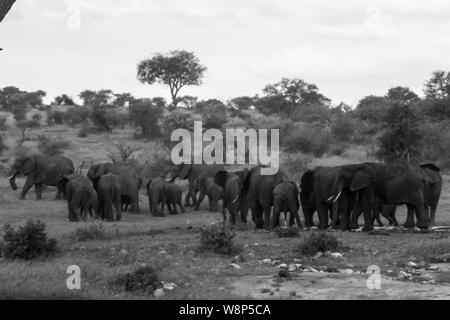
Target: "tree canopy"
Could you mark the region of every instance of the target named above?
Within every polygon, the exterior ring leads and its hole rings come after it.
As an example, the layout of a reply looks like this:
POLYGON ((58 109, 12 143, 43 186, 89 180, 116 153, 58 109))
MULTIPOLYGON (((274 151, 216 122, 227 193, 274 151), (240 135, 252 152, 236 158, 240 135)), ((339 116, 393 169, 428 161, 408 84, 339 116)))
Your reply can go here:
POLYGON ((173 107, 176 107, 178 103, 178 92, 185 86, 197 86, 201 84, 204 73, 207 68, 200 64, 199 60, 194 54, 194 53, 182 50, 175 50, 165 54, 158 53, 151 58, 143 60, 138 64, 137 71, 137 78, 142 83, 151 85, 155 83, 166 85, 169 87, 172 100, 173 107))

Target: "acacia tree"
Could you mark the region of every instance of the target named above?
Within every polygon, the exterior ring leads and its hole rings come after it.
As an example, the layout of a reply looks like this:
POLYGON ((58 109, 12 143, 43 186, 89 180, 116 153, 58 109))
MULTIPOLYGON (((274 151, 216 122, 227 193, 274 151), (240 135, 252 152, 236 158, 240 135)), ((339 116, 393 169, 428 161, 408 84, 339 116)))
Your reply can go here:
POLYGON ((431 79, 425 83, 424 91, 427 98, 431 100, 440 100, 445 99, 450 97, 450 72, 446 72, 441 70, 433 72, 431 79))
POLYGON ((172 106, 176 109, 178 102, 178 92, 185 86, 193 85, 197 86, 201 84, 202 82, 203 75, 207 68, 201 65, 199 60, 193 53, 182 50, 175 50, 165 54, 155 54, 152 58, 141 61, 138 65, 137 70, 137 78, 142 83, 151 85, 155 83, 166 85, 169 87, 172 100, 172 106))

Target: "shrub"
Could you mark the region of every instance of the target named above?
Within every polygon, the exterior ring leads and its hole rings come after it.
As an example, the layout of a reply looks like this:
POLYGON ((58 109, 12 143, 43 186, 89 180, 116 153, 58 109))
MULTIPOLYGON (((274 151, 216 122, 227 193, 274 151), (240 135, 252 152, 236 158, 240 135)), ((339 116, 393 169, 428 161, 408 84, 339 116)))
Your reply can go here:
POLYGON ((207 113, 203 115, 203 125, 206 129, 210 129, 212 128, 216 129, 220 129, 226 124, 228 120, 227 116, 226 107, 222 106, 218 106, 216 107, 215 107, 207 113))
POLYGON ((289 133, 284 141, 284 146, 286 150, 291 152, 300 151, 306 153, 312 154, 317 157, 321 156, 329 150, 330 143, 328 134, 321 129, 315 126, 310 124, 303 123, 295 126, 290 133, 289 133))
POLYGON ((2 116, 0 118, 0 131, 6 131, 8 129, 7 122, 7 118, 2 116))
POLYGON ((145 138, 153 138, 161 136, 161 129, 159 123, 163 115, 163 107, 159 106, 148 99, 147 100, 143 99, 144 100, 139 100, 129 107, 129 116, 130 120, 135 126, 139 128, 141 132, 141 136, 145 138))
POLYGON ((299 236, 299 228, 297 227, 289 227, 287 228, 277 228, 275 231, 276 235, 280 238, 294 238, 299 236))
POLYGON ((162 284, 157 274, 153 268, 148 266, 144 266, 139 268, 132 272, 124 275, 119 276, 116 280, 116 284, 124 288, 128 292, 138 292, 154 294, 153 293, 157 288, 162 288, 162 284))
MULTIPOLYGON (((64 120, 68 125, 73 126, 77 125, 81 123, 85 123, 87 119, 90 119, 92 115, 92 111, 89 107, 79 106, 77 107, 70 108, 64 113, 64 120)), ((57 112, 59 111, 55 111, 55 113, 57 112)))
POLYGON ((38 146, 38 148, 41 153, 45 155, 61 155, 65 152, 63 151, 69 148, 71 144, 69 141, 64 140, 60 138, 54 139, 50 138, 44 134, 41 134, 37 136, 38 146))
POLYGON ((16 125, 21 131, 21 142, 23 142, 27 139, 26 134, 27 129, 38 128, 40 127, 40 122, 35 120, 20 120, 22 121, 18 121, 16 125))
POLYGON ((170 138, 173 131, 177 129, 185 129, 193 132, 194 120, 190 112, 177 109, 171 112, 166 116, 162 122, 162 131, 164 138, 163 142, 164 142, 166 146, 171 147, 171 143, 170 138))
POLYGON ((89 225, 78 228, 75 230, 72 236, 75 240, 80 242, 92 240, 98 240, 107 239, 107 237, 106 233, 102 224, 94 223, 89 225))
POLYGON ((116 151, 111 151, 108 155, 108 156, 114 164, 115 163, 127 163, 134 159, 132 159, 133 152, 134 153, 138 151, 142 149, 139 147, 128 145, 124 143, 116 143, 118 144, 113 144, 116 149, 116 151))
POLYGON ((48 111, 47 114, 47 124, 50 126, 56 124, 60 125, 64 123, 65 118, 67 115, 65 112, 61 111, 48 111))
POLYGON ((98 130, 103 131, 112 132, 112 130, 120 124, 120 120, 121 116, 111 107, 94 107, 91 115, 91 119, 93 123, 98 130))
POLYGON ((8 147, 5 142, 5 137, 2 133, 0 136, 0 155, 2 155, 4 151, 7 151, 8 149, 8 147))
POLYGON ((4 242, 2 249, 2 254, 5 258, 12 259, 20 259, 29 260, 41 257, 47 257, 55 255, 57 252, 57 243, 55 239, 48 239, 45 230, 45 224, 38 220, 34 221, 29 219, 24 226, 19 226, 17 230, 16 230, 8 224, 4 226, 3 230, 4 232, 3 238, 4 242))
POLYGON ((165 151, 160 151, 162 152, 157 152, 153 153, 152 157, 146 161, 143 168, 139 171, 144 172, 144 176, 153 178, 155 177, 164 176, 168 173, 171 168, 172 164, 171 159, 169 153, 165 151))
POLYGON ((224 255, 233 255, 239 253, 242 249, 233 242, 233 238, 235 237, 235 233, 231 230, 223 227, 224 226, 220 223, 203 229, 201 232, 200 245, 199 249, 201 252, 206 251, 213 252, 224 255))
POLYGON ((296 181, 294 182, 299 182, 302 175, 309 167, 312 161, 312 157, 301 153, 296 154, 282 153, 280 161, 280 167, 287 173, 291 180, 296 181))
POLYGON ((84 138, 88 136, 90 132, 89 124, 87 122, 83 122, 81 125, 81 126, 77 133, 77 137, 82 138, 84 138))
POLYGON ((309 256, 313 256, 319 252, 336 251, 341 247, 341 244, 334 236, 324 232, 314 232, 306 238, 299 246, 297 249, 302 255, 309 256))

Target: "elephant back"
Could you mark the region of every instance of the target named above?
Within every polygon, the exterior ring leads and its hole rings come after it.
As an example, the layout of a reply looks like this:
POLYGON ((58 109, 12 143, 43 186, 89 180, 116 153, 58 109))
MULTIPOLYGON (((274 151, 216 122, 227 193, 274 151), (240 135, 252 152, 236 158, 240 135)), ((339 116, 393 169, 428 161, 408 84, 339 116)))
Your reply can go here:
POLYGON ((46 185, 55 186, 59 185, 59 177, 64 176, 71 174, 75 172, 75 168, 73 162, 69 159, 63 156, 47 156, 35 155, 34 157, 36 162, 35 173, 35 183, 41 183, 46 185))

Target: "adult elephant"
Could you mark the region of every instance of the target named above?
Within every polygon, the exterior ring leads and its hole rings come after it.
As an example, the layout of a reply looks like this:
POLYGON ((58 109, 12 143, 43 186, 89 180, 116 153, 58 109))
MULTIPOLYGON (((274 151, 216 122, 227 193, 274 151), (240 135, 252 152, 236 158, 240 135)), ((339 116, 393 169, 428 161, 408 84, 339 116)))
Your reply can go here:
POLYGON ((196 202, 195 207, 195 212, 199 210, 200 205, 205 197, 206 196, 208 197, 209 205, 209 211, 214 212, 218 212, 219 208, 218 204, 221 199, 223 202, 223 188, 215 183, 213 177, 200 176, 194 183, 195 185, 195 193, 199 192, 199 197, 196 202))
POLYGON ((99 209, 100 215, 103 220, 112 221, 117 221, 121 219, 121 212, 122 208, 121 199, 121 189, 120 180, 118 176, 112 173, 108 173, 101 176, 98 183, 98 189, 99 209))
MULTIPOLYGON (((364 213, 365 223, 364 231, 373 230, 372 217, 373 206, 378 198, 384 205, 397 205, 406 204, 410 214, 415 213, 418 221, 417 226, 420 228, 427 228, 429 224, 427 216, 425 212, 425 176, 421 167, 413 163, 406 161, 396 161, 388 164, 372 163, 365 163, 360 165, 356 165, 357 169, 352 171, 353 173, 348 190, 354 192, 358 192, 358 200, 364 213)), ((337 201, 344 192, 346 185, 337 183, 338 187, 333 201, 337 201)), ((406 227, 411 227, 407 222, 406 227)))
POLYGON ((204 164, 187 164, 183 163, 179 165, 175 165, 169 174, 167 178, 167 182, 173 182, 177 178, 184 180, 188 179, 189 185, 189 189, 185 197, 184 206, 187 207, 191 206, 190 200, 192 199, 192 206, 196 205, 195 185, 195 181, 201 176, 209 177, 213 177, 217 172, 225 170, 223 165, 214 164, 210 165, 204 164))
POLYGON ((103 175, 108 173, 112 173, 118 176, 120 182, 121 192, 121 203, 131 203, 132 209, 135 213, 140 213, 139 200, 139 191, 142 184, 142 180, 136 172, 135 169, 130 166, 126 165, 115 164, 109 163, 102 163, 100 164, 92 165, 89 169, 87 173, 87 177, 92 181, 95 189, 98 193, 98 186, 99 180, 103 175))
POLYGON ((79 222, 81 217, 85 221, 87 220, 88 214, 92 217, 97 217, 98 213, 98 200, 97 193, 94 189, 92 182, 87 178, 78 174, 69 174, 59 178, 61 185, 65 187, 67 196, 67 201, 69 214, 68 219, 72 222, 79 222))
POLYGON ((162 178, 155 178, 157 179, 150 180, 146 186, 147 190, 148 198, 149 203, 150 213, 155 216, 164 216, 164 208, 167 202, 167 197, 168 183, 162 178))
POLYGON ((314 196, 314 170, 308 170, 302 175, 300 185, 299 184, 300 192, 300 201, 304 217, 305 223, 305 228, 311 228, 315 226, 313 219, 313 216, 317 209, 314 196))
POLYGON ((17 176, 27 176, 26 181, 21 192, 20 199, 24 200, 27 193, 34 184, 35 187, 37 201, 42 199, 42 186, 45 185, 58 187, 56 197, 57 201, 61 199, 61 195, 64 194, 64 189, 59 184, 59 177, 74 173, 75 169, 72 161, 64 156, 48 156, 35 154, 29 156, 17 158, 12 166, 12 176, 8 179, 11 187, 13 190, 17 190, 17 186, 15 180, 17 176))
POLYGON ((214 182, 219 186, 223 188, 223 210, 224 220, 226 220, 226 214, 225 210, 228 210, 231 224, 235 224, 239 220, 246 224, 247 222, 248 209, 247 196, 247 191, 245 188, 245 182, 250 174, 250 170, 246 169, 240 171, 229 172, 222 170, 216 173, 214 177, 214 182))
POLYGON ((251 169, 249 174, 244 182, 244 186, 248 196, 248 202, 252 215, 252 219, 258 229, 264 228, 268 229, 271 225, 271 211, 273 204, 273 189, 279 184, 287 180, 286 174, 280 170, 276 174, 270 175, 261 175, 261 166, 256 166, 251 169))

